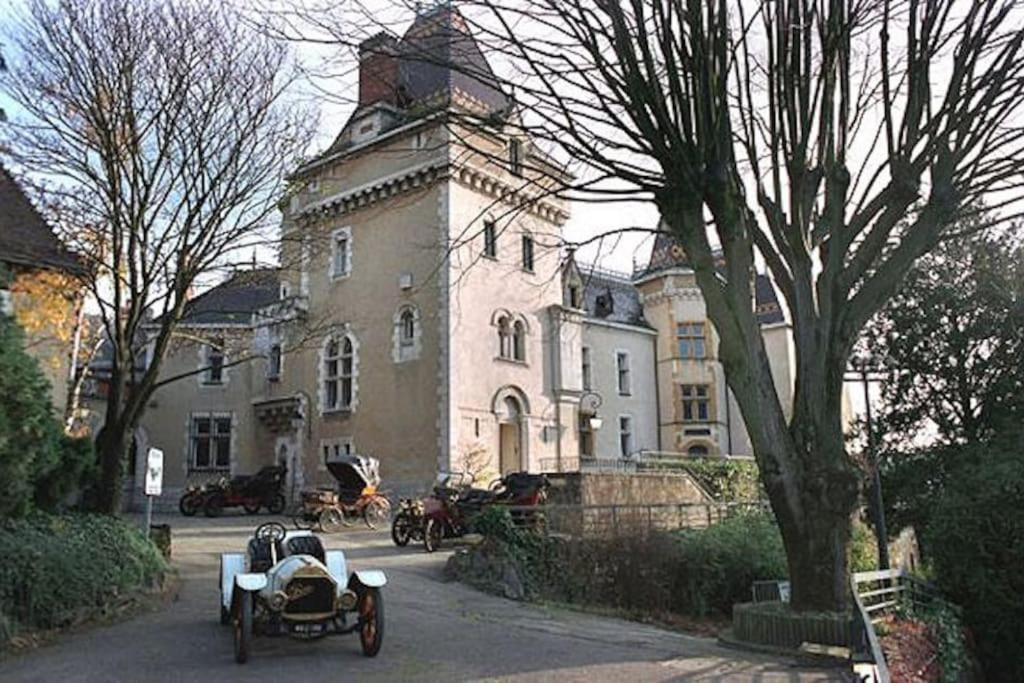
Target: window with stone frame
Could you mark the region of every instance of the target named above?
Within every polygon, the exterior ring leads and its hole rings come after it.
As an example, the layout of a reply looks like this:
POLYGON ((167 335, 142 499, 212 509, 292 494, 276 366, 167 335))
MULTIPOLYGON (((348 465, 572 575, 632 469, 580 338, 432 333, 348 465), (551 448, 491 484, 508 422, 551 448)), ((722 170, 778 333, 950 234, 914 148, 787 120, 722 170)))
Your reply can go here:
POLYGON ((511 322, 508 316, 501 316, 498 320, 497 324, 498 328, 499 344, 499 357, 507 359, 513 358, 513 346, 511 322))
POLYGON ((634 448, 633 443, 633 420, 631 416, 625 415, 619 415, 619 431, 620 453, 621 457, 626 457, 633 453, 634 448))
POLYGON ((677 324, 677 342, 679 357, 686 359, 706 359, 706 347, 705 326, 704 322, 684 322, 677 324))
POLYGON ((401 312, 399 322, 399 344, 403 347, 408 347, 414 345, 416 329, 414 312, 410 309, 406 309, 401 312))
POLYGON ((535 244, 532 236, 525 233, 522 237, 522 268, 527 271, 532 272, 534 271, 534 250, 535 244))
POLYGON ((705 385, 681 385, 682 413, 682 420, 690 422, 705 422, 710 421, 711 410, 710 405, 709 387, 705 385))
POLYGON ((624 351, 617 351, 616 356, 617 388, 620 395, 626 396, 631 395, 631 380, 630 357, 628 353, 624 351))
POLYGON ((526 331, 525 324, 521 321, 517 320, 513 326, 513 356, 515 360, 522 361, 526 361, 526 331))
POLYGON ((356 359, 354 347, 351 337, 347 335, 341 338, 332 337, 325 346, 323 360, 323 408, 325 412, 350 409, 354 398, 354 368, 356 359))
POLYGON ((343 228, 336 231, 332 234, 331 247, 331 275, 332 279, 336 279, 346 277, 351 273, 352 251, 351 229, 343 228))
POLYGON ((268 355, 267 378, 272 381, 278 381, 281 376, 283 355, 281 343, 274 343, 269 348, 268 355))
POLYGON ((226 470, 230 468, 231 460, 231 440, 232 418, 230 414, 207 413, 193 413, 190 417, 189 439, 190 451, 189 465, 191 470, 226 470))
POLYGON ((484 246, 483 253, 484 256, 493 259, 497 259, 497 235, 495 221, 485 221, 483 231, 484 246))
POLYGON ((218 385, 223 383, 225 369, 224 340, 221 338, 212 339, 205 349, 205 369, 202 376, 203 380, 203 384, 212 385, 218 385))

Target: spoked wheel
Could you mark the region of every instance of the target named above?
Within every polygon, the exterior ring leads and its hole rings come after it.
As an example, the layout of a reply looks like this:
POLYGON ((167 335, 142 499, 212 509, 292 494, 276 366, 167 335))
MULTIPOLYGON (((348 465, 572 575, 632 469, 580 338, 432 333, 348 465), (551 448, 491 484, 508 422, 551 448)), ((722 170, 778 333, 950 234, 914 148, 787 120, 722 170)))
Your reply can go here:
POLYGON ((252 638, 253 616, 252 594, 247 591, 243 591, 237 605, 234 617, 234 649, 236 662, 243 665, 248 659, 252 638))
POLYGON ((361 623, 360 638, 363 654, 368 657, 373 657, 377 655, 381 647, 384 633, 384 605, 381 592, 376 588, 366 588, 362 594, 358 608, 361 623))
POLYGON ((386 524, 391 515, 391 506, 388 500, 382 497, 377 497, 370 501, 363 511, 363 519, 367 527, 371 529, 375 529, 386 524))
POLYGON ((340 509, 333 508, 327 508, 320 513, 319 522, 321 529, 326 533, 334 533, 340 531, 344 526, 348 526, 345 521, 345 515, 340 509))
POLYGON ((286 500, 283 494, 278 493, 273 496, 267 504, 267 508, 269 513, 274 515, 278 515, 282 513, 286 506, 286 500))
POLYGON ((189 517, 194 516, 203 505, 202 495, 196 492, 183 494, 179 502, 179 510, 182 515, 189 517))
POLYGON ((423 541, 426 552, 431 553, 437 550, 441 545, 443 537, 443 526, 437 519, 428 519, 425 524, 423 541))
POLYGON ((213 494, 205 501, 204 508, 204 514, 208 517, 219 517, 223 512, 226 501, 224 494, 213 494))
POLYGON ((403 547, 409 543, 412 530, 410 520, 406 514, 400 513, 395 518, 392 524, 392 528, 391 533, 393 541, 396 546, 403 547))
POLYGON ((292 520, 293 524, 297 530, 311 530, 317 526, 318 520, 317 516, 309 514, 304 509, 300 509, 292 514, 292 520))

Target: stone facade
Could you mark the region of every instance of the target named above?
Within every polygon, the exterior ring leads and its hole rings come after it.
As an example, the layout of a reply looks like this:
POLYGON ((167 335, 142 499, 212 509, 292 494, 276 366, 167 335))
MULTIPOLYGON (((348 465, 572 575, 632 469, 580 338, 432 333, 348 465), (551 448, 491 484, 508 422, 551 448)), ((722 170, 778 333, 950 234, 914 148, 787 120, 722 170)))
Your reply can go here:
MULTIPOLYGON (((511 471, 572 472, 650 451, 686 451, 699 444, 707 454, 748 454, 736 405, 729 403, 721 369, 713 357, 715 337, 684 262, 661 268, 656 261, 636 278, 581 266, 557 247, 570 207, 535 188, 559 170, 515 130, 510 100, 492 86, 460 76, 443 77, 418 67, 405 48, 440 28, 470 42, 456 12, 443 8, 421 15, 400 41, 376 37, 361 48, 362 70, 359 104, 330 149, 295 172, 293 193, 283 201, 279 270, 241 272, 193 301, 181 328, 183 340, 164 361, 161 377, 190 376, 160 388, 144 418, 138 443, 163 448, 166 459, 165 503, 174 501, 184 484, 223 472, 244 473, 278 461, 289 465, 289 496, 306 486, 330 484, 324 461, 337 453, 354 452, 379 458, 386 489, 396 493, 424 491, 439 471, 473 469, 488 477, 511 471), (705 356, 698 361, 677 358, 676 327, 681 320, 703 322, 705 356), (699 383, 709 391, 709 414, 683 420, 679 386, 699 383), (466 125, 466 115, 494 114, 486 128, 466 125), (222 367, 215 382, 208 381, 211 363, 222 367)), ((788 331, 781 319, 766 333, 779 357, 781 386, 787 386, 788 331)), ((487 67, 481 54, 462 46, 478 71, 487 67)))

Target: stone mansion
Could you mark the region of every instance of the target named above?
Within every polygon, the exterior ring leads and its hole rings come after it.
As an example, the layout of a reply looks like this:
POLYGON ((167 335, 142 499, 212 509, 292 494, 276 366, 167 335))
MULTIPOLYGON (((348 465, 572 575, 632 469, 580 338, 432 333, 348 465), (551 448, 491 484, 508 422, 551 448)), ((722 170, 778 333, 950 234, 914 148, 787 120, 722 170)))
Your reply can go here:
MULTIPOLYGON (((573 471, 632 458, 642 451, 705 455, 742 455, 751 452, 741 417, 715 356, 717 340, 684 253, 664 234, 656 239, 649 262, 632 274, 616 274, 580 264, 558 244, 571 207, 543 192, 543 180, 561 172, 554 163, 514 130, 515 103, 493 84, 489 65, 455 10, 444 7, 420 14, 400 39, 381 34, 360 45, 359 104, 328 150, 295 171, 293 192, 283 202, 279 268, 243 270, 192 300, 182 328, 187 332, 165 361, 166 376, 195 373, 158 390, 135 437, 139 459, 151 445, 165 452, 165 499, 174 501, 186 482, 221 472, 246 473, 279 461, 288 464, 290 492, 328 480, 324 460, 335 453, 354 452, 378 457, 388 490, 420 491, 441 471, 464 469, 469 459, 484 460, 492 471, 573 471)), ((793 363, 792 337, 768 277, 758 275, 756 303, 780 392, 790 392, 793 363)), ((136 488, 141 487, 141 467, 133 467, 136 488)))

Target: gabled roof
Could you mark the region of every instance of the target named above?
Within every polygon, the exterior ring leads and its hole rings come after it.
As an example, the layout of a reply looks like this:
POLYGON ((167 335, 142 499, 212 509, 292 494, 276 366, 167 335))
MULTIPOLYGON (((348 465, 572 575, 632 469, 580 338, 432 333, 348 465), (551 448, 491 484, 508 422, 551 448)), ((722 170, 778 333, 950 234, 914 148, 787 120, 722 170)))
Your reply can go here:
POLYGON ((187 305, 181 324, 188 325, 228 325, 249 324, 256 311, 279 300, 280 296, 280 280, 278 268, 263 268, 236 272, 225 281, 191 300, 187 305))
POLYGON ((67 250, 7 170, 0 164, 0 261, 26 267, 62 270, 76 275, 83 273, 83 266, 75 255, 67 250))

